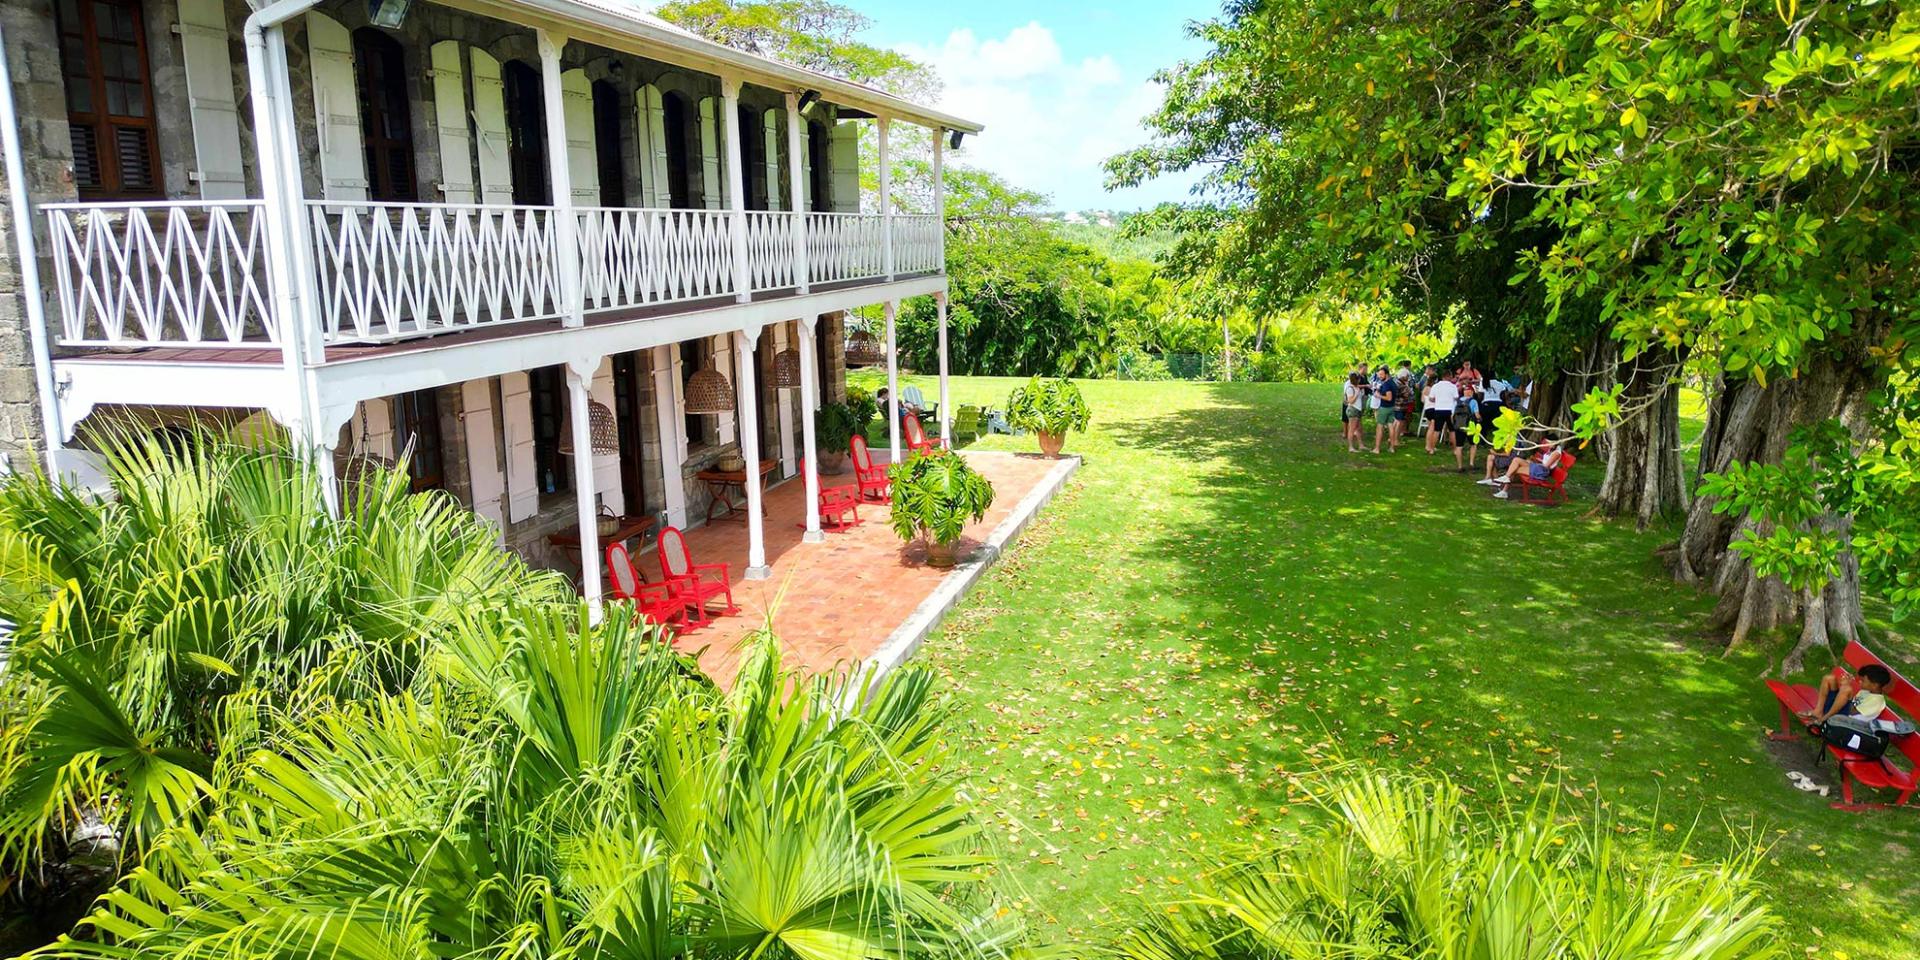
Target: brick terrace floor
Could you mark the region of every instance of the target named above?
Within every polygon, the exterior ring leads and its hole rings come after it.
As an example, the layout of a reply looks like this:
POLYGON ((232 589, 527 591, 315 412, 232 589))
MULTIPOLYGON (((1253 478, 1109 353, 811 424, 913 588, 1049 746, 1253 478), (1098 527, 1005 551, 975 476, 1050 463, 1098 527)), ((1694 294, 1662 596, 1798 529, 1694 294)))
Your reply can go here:
MULTIPOLYGON (((727 562, 739 615, 720 618, 677 639, 677 647, 700 652, 701 667, 722 684, 729 684, 736 670, 738 640, 764 623, 771 608, 774 630, 786 653, 788 666, 816 673, 872 655, 932 592, 948 572, 926 566, 923 547, 903 545, 889 525, 886 505, 861 506, 861 523, 843 533, 827 527, 825 543, 803 543, 804 483, 798 477, 766 491, 765 547, 772 575, 765 581, 744 581, 748 534, 744 523, 718 520, 685 533, 695 563, 727 562)), ((1044 478, 1057 462, 1034 455, 990 452, 963 452, 971 465, 994 484, 996 499, 983 520, 968 526, 955 552, 963 562, 1044 478)), ((635 561, 649 581, 659 581, 657 557, 651 547, 636 553, 635 561)), ((825 486, 852 482, 852 473, 822 476, 825 486)))

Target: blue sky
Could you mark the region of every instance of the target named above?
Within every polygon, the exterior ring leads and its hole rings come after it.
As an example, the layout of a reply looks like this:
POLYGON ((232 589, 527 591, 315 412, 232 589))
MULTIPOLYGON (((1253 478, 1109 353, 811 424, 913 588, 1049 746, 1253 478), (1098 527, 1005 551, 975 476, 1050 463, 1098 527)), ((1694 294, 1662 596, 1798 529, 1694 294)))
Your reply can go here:
POLYGON ((1191 176, 1168 177, 1134 190, 1107 193, 1100 161, 1145 139, 1138 119, 1159 103, 1157 89, 1148 80, 1158 68, 1204 53, 1204 46, 1184 33, 1185 22, 1214 16, 1218 3, 1187 0, 1034 3, 999 0, 841 0, 874 20, 865 41, 901 50, 936 67, 945 85, 941 107, 987 125, 983 136, 965 141, 961 161, 997 172, 1018 185, 1048 193, 1058 209, 1137 209, 1187 197, 1191 176))

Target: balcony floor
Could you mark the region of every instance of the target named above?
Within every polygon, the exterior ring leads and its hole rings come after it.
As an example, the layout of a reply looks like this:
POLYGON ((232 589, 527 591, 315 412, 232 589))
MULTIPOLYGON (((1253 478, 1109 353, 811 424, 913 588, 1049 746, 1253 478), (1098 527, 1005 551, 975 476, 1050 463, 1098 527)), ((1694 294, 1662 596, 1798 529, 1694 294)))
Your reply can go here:
MULTIPOLYGON (((923 548, 904 546, 890 528, 886 505, 862 506, 861 523, 842 533, 829 528, 824 543, 806 545, 801 538, 805 512, 804 483, 796 478, 766 492, 765 548, 773 576, 763 581, 744 581, 748 535, 743 523, 719 521, 686 532, 695 562, 727 562, 739 615, 720 618, 677 639, 676 646, 699 655, 701 667, 723 685, 730 684, 738 666, 738 642, 768 621, 769 612, 789 665, 814 674, 873 656, 952 572, 926 567, 923 548)), ((968 526, 956 553, 962 562, 1038 487, 1053 480, 1062 461, 1011 453, 971 452, 961 454, 995 486, 995 502, 982 521, 968 526)), ((658 563, 651 549, 634 558, 649 581, 658 581, 658 563)), ((821 477, 824 484, 852 483, 850 474, 821 477)))

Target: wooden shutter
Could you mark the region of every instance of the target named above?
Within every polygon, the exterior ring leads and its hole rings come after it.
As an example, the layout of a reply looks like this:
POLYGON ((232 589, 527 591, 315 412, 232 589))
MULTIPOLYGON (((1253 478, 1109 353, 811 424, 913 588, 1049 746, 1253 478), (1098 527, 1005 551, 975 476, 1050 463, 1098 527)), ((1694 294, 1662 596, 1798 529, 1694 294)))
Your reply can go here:
POLYGON ((803 120, 800 127, 800 142, 802 165, 802 182, 799 187, 802 203, 802 211, 812 211, 813 204, 812 124, 803 120))
POLYGON ((241 165, 240 127, 234 87, 230 43, 223 0, 178 0, 179 25, 197 167, 195 174, 203 200, 242 199, 248 195, 241 165))
POLYGON ((472 504, 475 512, 492 521, 504 531, 503 495, 506 485, 499 466, 498 436, 493 410, 493 379, 476 379, 461 384, 462 412, 472 504))
POLYGON ((509 521, 517 523, 532 517, 538 513, 539 490, 536 464, 535 439, 529 378, 525 372, 514 372, 501 376, 503 417, 506 452, 506 483, 509 521))
POLYGON ((643 183, 640 203, 646 207, 665 208, 672 206, 668 181, 668 161, 664 106, 660 91, 652 84, 642 85, 636 93, 636 123, 643 183))
POLYGON ((672 409, 675 424, 673 434, 677 441, 676 468, 686 462, 690 453, 690 440, 685 429, 685 381, 687 376, 683 353, 676 344, 666 348, 670 356, 671 388, 673 404, 672 409))
MULTIPOLYGON (((777 416, 779 443, 783 476, 796 475, 797 458, 795 437, 796 423, 795 399, 802 393, 798 388, 774 388, 777 416)), ((798 320, 773 325, 770 329, 774 340, 773 345, 776 356, 793 346, 798 337, 798 320)))
POLYGON ((73 161, 72 178, 81 200, 122 199, 158 199, 164 197, 144 16, 139 0, 93 0, 83 3, 58 3, 53 5, 73 161))
POLYGON ((681 412, 680 375, 677 343, 654 348, 649 352, 650 368, 653 378, 656 417, 659 440, 658 447, 663 483, 662 496, 669 523, 682 526, 687 522, 683 466, 686 459, 686 445, 682 431, 684 422, 681 412))
POLYGON ((482 203, 508 205, 514 201, 510 157, 510 140, 507 126, 502 75, 500 62, 485 51, 475 48, 471 52, 473 83, 473 104, 472 115, 478 138, 477 151, 482 203))
POLYGON ((856 122, 847 121, 834 124, 830 137, 830 145, 832 196, 832 209, 837 212, 860 212, 859 151, 859 130, 856 122))
POLYGON ((571 184, 572 202, 575 206, 598 207, 600 200, 597 147, 591 84, 582 68, 562 73, 562 104, 571 184))
POLYGON ((722 373, 729 381, 733 381, 736 408, 717 417, 717 442, 723 445, 734 442, 736 437, 736 422, 738 415, 738 400, 741 396, 743 386, 739 383, 734 361, 734 337, 728 332, 712 337, 712 361, 714 368, 722 373))
POLYGON ((722 126, 717 120, 717 98, 708 97, 699 102, 700 131, 702 156, 702 192, 705 207, 709 209, 722 209, 728 207, 720 158, 723 147, 720 134, 722 126))
MULTIPOLYGON (((602 503, 617 515, 625 514, 625 495, 620 459, 629 453, 623 450, 612 456, 596 455, 593 459, 594 485, 602 503)), ((614 366, 612 357, 605 357, 595 372, 589 387, 590 398, 603 405, 610 411, 617 411, 614 382, 614 366)), ((633 455, 638 456, 639 451, 632 451, 633 455)))
POLYGON ((780 124, 779 119, 781 110, 769 109, 762 114, 764 134, 764 160, 766 184, 767 209, 774 212, 785 208, 780 174, 781 162, 780 124))
POLYGON ((324 198, 332 200, 366 200, 367 186, 351 37, 343 25, 319 12, 309 12, 306 17, 324 198))
POLYGON ((455 39, 436 42, 431 48, 431 73, 442 178, 438 186, 444 200, 450 203, 474 203, 473 161, 460 44, 455 39))

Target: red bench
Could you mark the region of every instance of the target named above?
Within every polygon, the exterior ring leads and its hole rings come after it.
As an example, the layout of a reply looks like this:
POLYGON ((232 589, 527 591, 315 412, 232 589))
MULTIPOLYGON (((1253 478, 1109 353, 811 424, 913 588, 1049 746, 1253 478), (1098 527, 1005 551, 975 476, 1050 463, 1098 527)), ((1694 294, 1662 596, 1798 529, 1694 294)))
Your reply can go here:
POLYGON ((1528 503, 1540 502, 1545 504, 1564 503, 1568 500, 1564 487, 1570 469, 1576 461, 1576 457, 1570 453, 1564 453, 1547 479, 1534 479, 1531 475, 1531 471, 1523 472, 1518 478, 1522 490, 1521 501, 1528 503), (1534 500, 1533 491, 1537 489, 1543 491, 1543 499, 1534 500))
MULTIPOLYGON (((1872 760, 1832 745, 1824 746, 1840 765, 1843 800, 1832 805, 1837 809, 1858 810, 1877 805, 1855 803, 1854 786, 1896 791, 1895 806, 1905 806, 1920 784, 1920 734, 1896 737, 1887 755, 1872 760), (1904 756, 1907 764, 1904 768, 1894 762, 1895 756, 1904 756)), ((1768 680, 1767 685, 1780 704, 1780 728, 1767 734, 1773 740, 1795 740, 1806 727, 1797 714, 1815 712, 1820 705, 1816 701, 1817 687, 1768 680)), ((1893 674, 1893 680, 1885 692, 1888 701, 1910 718, 1920 717, 1920 689, 1855 640, 1844 651, 1844 660, 1855 670, 1870 664, 1881 664, 1893 674)), ((1891 707, 1882 713, 1883 719, 1898 719, 1891 707)), ((1834 673, 1845 673, 1844 668, 1835 666, 1834 673)))

